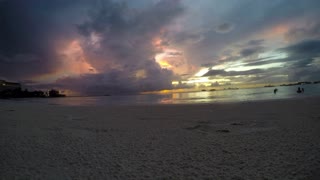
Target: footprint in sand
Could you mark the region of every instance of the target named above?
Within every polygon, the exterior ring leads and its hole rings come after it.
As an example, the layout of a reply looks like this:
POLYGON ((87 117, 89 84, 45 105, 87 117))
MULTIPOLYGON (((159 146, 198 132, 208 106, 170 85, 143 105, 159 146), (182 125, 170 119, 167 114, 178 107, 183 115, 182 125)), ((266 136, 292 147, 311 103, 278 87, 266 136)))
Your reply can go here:
POLYGON ((241 134, 254 133, 267 131, 271 131, 276 129, 276 127, 263 123, 254 123, 250 124, 238 122, 227 123, 217 124, 212 124, 206 121, 200 121, 202 122, 197 122, 197 124, 196 125, 184 128, 184 129, 192 131, 196 131, 204 133, 220 133, 227 134, 225 133, 241 134))
POLYGON ((66 117, 65 115, 66 119, 70 120, 74 120, 79 121, 86 120, 86 118, 84 117, 79 117, 71 115, 67 115, 66 117))
POLYGON ((202 123, 198 122, 200 123, 198 124, 197 125, 185 128, 187 130, 197 130, 201 132, 212 133, 228 133, 231 131, 228 129, 218 129, 218 128, 211 125, 210 126, 208 122, 202 123))
POLYGON ((229 125, 236 126, 243 126, 245 124, 241 123, 235 122, 233 123, 232 123, 229 125))
POLYGON ((201 127, 201 125, 195 125, 195 126, 184 128, 188 130, 193 130, 197 129, 201 127))
POLYGON ((220 130, 216 130, 216 132, 225 133, 229 133, 231 131, 227 129, 218 129, 220 130))

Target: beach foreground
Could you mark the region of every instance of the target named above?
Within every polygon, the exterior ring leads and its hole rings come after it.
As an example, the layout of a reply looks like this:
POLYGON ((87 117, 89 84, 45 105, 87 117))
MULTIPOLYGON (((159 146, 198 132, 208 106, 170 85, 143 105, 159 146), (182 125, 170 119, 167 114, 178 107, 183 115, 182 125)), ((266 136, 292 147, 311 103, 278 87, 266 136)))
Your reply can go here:
POLYGON ((24 103, 0 102, 0 179, 13 179, 17 178, 36 179, 206 179, 320 179, 320 98, 306 98, 286 100, 197 105, 164 105, 142 106, 117 106, 77 107, 24 103))

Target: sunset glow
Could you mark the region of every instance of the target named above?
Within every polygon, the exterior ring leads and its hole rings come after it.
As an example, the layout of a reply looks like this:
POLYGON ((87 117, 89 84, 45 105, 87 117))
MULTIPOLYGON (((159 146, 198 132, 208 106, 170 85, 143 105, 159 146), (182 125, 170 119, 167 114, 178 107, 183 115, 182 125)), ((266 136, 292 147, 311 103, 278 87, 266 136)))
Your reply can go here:
POLYGON ((2 30, 0 45, 0 79, 23 82, 31 86, 58 86, 74 92, 95 94, 116 93, 136 93, 144 91, 159 91, 165 89, 188 89, 204 87, 240 86, 244 85, 251 86, 255 84, 277 84, 281 82, 316 81, 320 79, 320 61, 319 4, 317 0, 299 1, 254 1, 244 0, 232 2, 228 0, 224 1, 210 0, 197 1, 163 0, 149 1, 145 0, 133 1, 115 1, 105 0, 53 2, 45 0, 38 4, 34 0, 19 2, 23 5, 17 6, 18 0, 5 0, 0 3, 3 13, 3 19, 0 23, 2 30), (22 11, 19 7, 24 7, 22 11))
POLYGON ((0 179, 119 179, 123 180, 158 179, 175 179, 252 180, 287 179, 320 180, 320 0, 0 0, 0 179))
POLYGON ((95 74, 99 72, 91 65, 87 62, 82 48, 80 45, 79 41, 75 40, 74 40, 67 45, 65 49, 61 50, 60 55, 62 63, 62 66, 53 73, 49 74, 45 74, 37 77, 35 79, 36 81, 45 82, 53 82, 58 79, 61 78, 66 77, 79 76, 85 74, 95 74))

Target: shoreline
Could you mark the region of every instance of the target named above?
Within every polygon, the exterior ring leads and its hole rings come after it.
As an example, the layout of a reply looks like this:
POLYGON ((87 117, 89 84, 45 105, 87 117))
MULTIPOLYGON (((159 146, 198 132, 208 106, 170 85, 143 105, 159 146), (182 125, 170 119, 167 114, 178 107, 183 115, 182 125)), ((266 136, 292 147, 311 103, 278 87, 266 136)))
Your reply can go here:
MULTIPOLYGON (((52 105, 64 107, 119 107, 129 107, 136 106, 140 107, 145 106, 196 106, 222 104, 220 105, 227 104, 235 104, 252 103, 256 103, 271 102, 269 103, 280 101, 292 101, 320 99, 320 95, 314 96, 305 96, 301 95, 303 96, 289 97, 285 97, 270 99, 240 100, 234 100, 236 101, 229 100, 225 101, 221 100, 222 101, 202 102, 187 102, 165 103, 141 103, 133 104, 135 103, 124 104, 126 103, 120 104, 72 104, 56 103, 52 103, 49 101, 37 101, 47 99, 52 100, 50 99, 55 100, 60 98, 24 98, 4 99, 0 99, 0 104, 5 104, 3 105, 10 104, 16 105, 23 104, 33 104, 52 105)), ((79 97, 61 97, 61 98, 62 99, 77 98, 91 98, 91 96, 78 96, 79 97)), ((95 98, 97 96, 92 96, 93 97, 95 98)), ((105 96, 100 96, 103 97, 105 96)))
POLYGON ((287 99, 265 101, 201 104, 190 104, 111 106, 66 106, 35 103, 9 103, 1 102, 0 112, 0 178, 7 179, 21 178, 34 179, 160 179, 309 179, 315 179, 319 178, 320 162, 320 113, 318 109, 320 104, 320 98, 309 98, 287 99))

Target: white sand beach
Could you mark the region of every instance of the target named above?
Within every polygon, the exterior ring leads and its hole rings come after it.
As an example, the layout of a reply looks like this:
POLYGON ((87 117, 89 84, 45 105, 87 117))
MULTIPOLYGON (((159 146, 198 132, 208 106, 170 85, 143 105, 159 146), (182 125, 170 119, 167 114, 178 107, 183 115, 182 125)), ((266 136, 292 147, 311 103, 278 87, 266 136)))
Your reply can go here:
POLYGON ((77 107, 29 103, 16 103, 8 101, 0 102, 0 179, 174 179, 302 179, 315 180, 320 178, 320 98, 305 98, 299 99, 270 101, 229 103, 198 105, 164 105, 142 106, 116 106, 77 107))

